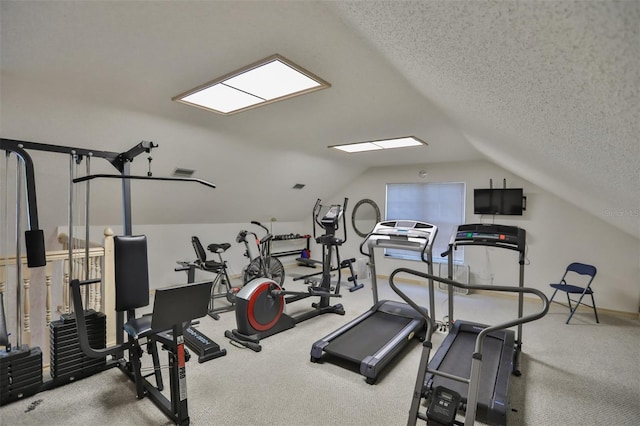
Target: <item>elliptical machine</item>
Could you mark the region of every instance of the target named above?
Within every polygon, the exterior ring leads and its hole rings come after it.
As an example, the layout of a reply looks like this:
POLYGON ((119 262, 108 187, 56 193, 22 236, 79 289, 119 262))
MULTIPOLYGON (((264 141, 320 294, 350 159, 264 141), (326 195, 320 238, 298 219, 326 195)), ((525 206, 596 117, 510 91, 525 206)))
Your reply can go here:
MULTIPOLYGON (((314 206, 312 223, 313 229, 313 236, 316 242, 323 246, 322 261, 301 257, 296 259, 299 265, 314 267, 318 264, 322 266, 323 271, 294 277, 292 281, 304 280, 304 284, 311 284, 315 282, 322 282, 327 279, 325 275, 332 272, 337 271, 338 278, 335 286, 340 286, 342 279, 342 268, 349 268, 350 275, 347 280, 353 284, 349 288, 350 293, 356 291, 364 287, 362 283, 357 283, 357 275, 354 270, 353 263, 357 260, 354 258, 350 258, 342 260, 339 253, 339 248, 347 239, 345 219, 344 213, 345 207, 341 212, 343 220, 343 231, 344 239, 336 238, 335 234, 339 226, 339 218, 326 217, 331 214, 331 209, 323 216, 322 220, 318 220, 322 207, 319 198, 314 206), (324 235, 317 237, 317 225, 325 231, 324 235), (332 257, 333 247, 335 251, 336 265, 332 266, 332 257), (318 274, 322 278, 315 278, 318 274)), ((346 206, 347 199, 345 199, 345 206, 346 206)))
POLYGON ((346 240, 346 221, 344 213, 349 199, 345 198, 342 205, 337 204, 331 205, 326 213, 319 219, 320 212, 324 209, 319 198, 313 209, 314 222, 320 225, 326 231, 325 235, 316 238, 316 242, 323 246, 323 267, 322 280, 318 283, 310 285, 307 292, 286 291, 277 283, 270 279, 259 277, 246 284, 236 295, 236 317, 237 329, 225 331, 225 337, 258 353, 262 349, 259 340, 294 327, 298 323, 326 313, 346 314, 341 304, 330 305, 329 298, 334 297, 342 297, 339 293, 340 287, 339 281, 332 290, 331 281, 331 261, 333 248, 343 244, 346 240), (294 317, 286 314, 284 310, 286 304, 315 296, 320 297, 320 301, 311 305, 314 309, 294 317), (335 236, 340 224, 342 218, 344 233, 344 240, 335 236))

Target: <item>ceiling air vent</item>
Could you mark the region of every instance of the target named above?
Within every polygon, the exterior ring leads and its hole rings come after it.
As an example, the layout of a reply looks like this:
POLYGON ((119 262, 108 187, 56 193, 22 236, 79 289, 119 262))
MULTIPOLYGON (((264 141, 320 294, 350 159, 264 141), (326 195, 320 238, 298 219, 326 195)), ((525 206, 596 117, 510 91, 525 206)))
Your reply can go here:
POLYGON ((180 177, 191 177, 195 172, 196 171, 192 169, 180 168, 176 168, 173 173, 173 176, 180 177))

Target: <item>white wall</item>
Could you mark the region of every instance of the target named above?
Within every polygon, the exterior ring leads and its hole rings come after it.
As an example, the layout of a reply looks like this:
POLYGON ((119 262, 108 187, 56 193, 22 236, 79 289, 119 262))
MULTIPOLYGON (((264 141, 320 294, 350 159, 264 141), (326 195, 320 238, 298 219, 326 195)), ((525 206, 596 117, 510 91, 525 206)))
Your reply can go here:
MULTIPOLYGON (((245 250, 244 245, 235 241, 238 232, 244 229, 256 233, 260 238, 266 233, 260 228, 249 223, 228 223, 224 224, 205 224, 133 225, 133 235, 146 235, 148 242, 148 252, 150 287, 153 289, 186 282, 186 273, 174 271, 179 266, 176 261, 192 261, 197 258, 191 243, 191 236, 197 236, 205 248, 208 260, 218 260, 217 256, 206 250, 207 246, 212 243, 230 243, 231 247, 222 255, 223 260, 227 261, 229 275, 239 275, 248 263, 248 259, 244 255, 245 250)), ((298 233, 302 235, 307 233, 307 228, 302 222, 271 222, 263 224, 275 235, 280 234, 298 233)), ((295 250, 304 248, 305 240, 275 241, 272 246, 273 252, 295 250)), ((91 241, 100 242, 105 228, 110 227, 116 235, 122 235, 122 226, 91 226, 91 241)), ((210 273, 197 270, 196 279, 208 279, 214 276, 210 273)), ((288 256, 279 258, 284 265, 295 262, 295 256, 288 256)), ((84 237, 84 228, 74 228, 74 233, 81 233, 84 237)), ((57 232, 66 232, 66 227, 60 227, 57 232)))
MULTIPOLYGON (((601 220, 607 211, 591 214, 486 161, 475 161, 409 166, 372 168, 358 177, 326 203, 341 201, 343 197, 348 196, 352 207, 361 198, 370 198, 378 204, 384 219, 385 185, 389 183, 422 182, 465 182, 467 190, 466 223, 493 222, 494 217, 473 215, 473 188, 489 187, 489 178, 493 179, 494 187, 501 187, 503 178, 507 179, 507 187, 523 187, 527 202, 527 209, 522 216, 496 216, 494 222, 524 228, 527 232, 527 264, 525 270, 525 285, 537 288, 551 296, 549 284, 560 279, 565 268, 570 262, 578 261, 595 265, 599 269, 594 286, 597 306, 618 311, 638 313, 640 301, 640 240, 601 220), (427 170, 427 176, 423 179, 418 176, 419 170, 427 170)), ((517 285, 518 275, 518 259, 515 252, 481 247, 466 247, 465 262, 471 266, 472 282, 487 284, 517 285)), ((396 267, 403 266, 424 270, 419 263, 383 259, 376 262, 378 274, 389 275, 396 267)), ((343 257, 350 256, 361 257, 357 245, 363 240, 353 232, 349 219, 349 239, 341 251, 343 257)), ((438 235, 438 238, 450 239, 450 235, 438 235)), ((350 220, 351 214, 350 208, 347 213, 350 220)))

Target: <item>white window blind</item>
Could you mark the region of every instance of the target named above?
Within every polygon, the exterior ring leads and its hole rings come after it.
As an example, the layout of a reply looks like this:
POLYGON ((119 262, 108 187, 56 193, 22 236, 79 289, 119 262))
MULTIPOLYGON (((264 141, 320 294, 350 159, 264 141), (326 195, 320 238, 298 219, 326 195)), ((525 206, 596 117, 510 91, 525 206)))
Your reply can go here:
MULTIPOLYGON (((386 193, 386 220, 392 220, 405 219, 422 221, 436 225, 439 229, 432 251, 434 261, 440 261, 444 260, 440 255, 448 249, 448 245, 452 234, 460 224, 464 223, 465 215, 465 206, 466 188, 464 183, 408 183, 404 184, 387 184, 386 193)), ((385 254, 392 257, 419 260, 421 254, 408 251, 392 249, 387 249, 385 254)), ((461 246, 454 253, 454 261, 460 263, 464 262, 464 253, 461 246)))

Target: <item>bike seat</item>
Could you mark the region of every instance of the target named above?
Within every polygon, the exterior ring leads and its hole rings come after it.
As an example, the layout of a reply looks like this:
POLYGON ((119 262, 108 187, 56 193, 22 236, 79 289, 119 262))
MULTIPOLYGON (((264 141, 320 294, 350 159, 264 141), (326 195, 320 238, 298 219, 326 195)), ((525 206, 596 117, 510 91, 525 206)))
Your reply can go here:
POLYGON ((223 243, 219 244, 213 243, 207 246, 208 250, 214 253, 222 253, 229 249, 232 246, 228 243, 223 243))

